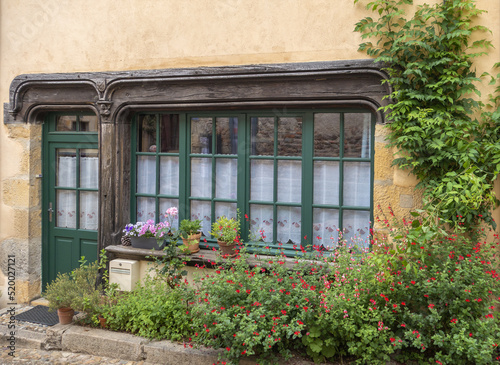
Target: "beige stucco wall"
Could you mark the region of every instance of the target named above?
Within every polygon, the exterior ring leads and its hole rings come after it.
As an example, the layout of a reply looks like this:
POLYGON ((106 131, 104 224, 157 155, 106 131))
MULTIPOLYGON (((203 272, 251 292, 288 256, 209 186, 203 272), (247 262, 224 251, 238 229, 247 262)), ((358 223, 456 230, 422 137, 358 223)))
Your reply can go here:
MULTIPOLYGON (((356 22, 368 14, 361 2, 355 5, 352 0, 163 0, 0 0, 0 105, 9 102, 8 93, 11 80, 18 74, 93 71, 109 71, 207 66, 363 59, 366 55, 357 51, 361 36, 352 31, 356 22)), ((26 300, 40 291, 40 180, 35 177, 40 171, 40 126, 5 126, 0 112, 0 253, 15 252, 19 259, 19 300, 26 300)), ((390 168, 392 151, 385 149, 384 129, 377 125, 375 168, 375 202, 385 207, 390 205, 404 214, 419 204, 419 195, 414 190, 415 180, 406 173, 390 168)), ((479 0, 479 6, 489 12, 477 21, 489 27, 495 48, 490 54, 477 62, 478 72, 491 71, 491 65, 500 59, 500 2, 496 0, 479 0)), ((0 291, 4 277, 0 272, 0 291)), ((495 215, 500 222, 500 209, 495 215)), ((0 297, 0 307, 6 303, 0 297)))

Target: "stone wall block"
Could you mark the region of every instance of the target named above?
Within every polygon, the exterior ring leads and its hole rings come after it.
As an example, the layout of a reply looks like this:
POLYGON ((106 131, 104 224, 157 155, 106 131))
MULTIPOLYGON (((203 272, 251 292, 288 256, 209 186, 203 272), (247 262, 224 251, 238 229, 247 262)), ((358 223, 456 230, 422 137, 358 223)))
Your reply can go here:
POLYGON ((414 187, 418 184, 418 180, 409 170, 405 169, 395 168, 394 171, 393 180, 395 185, 398 186, 406 188, 410 187, 414 187))
POLYGON ((3 181, 3 201, 5 205, 16 207, 29 207, 29 181, 26 179, 12 178, 14 179, 8 179, 3 181))
POLYGON ((29 209, 13 209, 13 225, 16 236, 16 238, 23 239, 27 239, 29 236, 29 221, 30 223, 29 214, 29 209))
POLYGON ((0 267, 5 276, 8 268, 8 255, 14 255, 15 261, 15 266, 14 264, 16 280, 28 280, 28 267, 29 259, 28 240, 16 239, 6 239, 0 242, 0 267))
POLYGON ((386 148, 386 144, 375 141, 374 169, 374 180, 381 180, 392 179, 394 175, 394 169, 391 165, 393 158, 392 153, 392 149, 386 148))
POLYGON ((9 124, 11 125, 7 125, 8 129, 8 134, 9 138, 14 139, 29 139, 31 134, 31 131, 29 125, 25 124, 9 124))
POLYGON ((16 299, 17 303, 28 303, 34 298, 39 297, 41 290, 41 282, 40 278, 32 280, 16 280, 16 299))

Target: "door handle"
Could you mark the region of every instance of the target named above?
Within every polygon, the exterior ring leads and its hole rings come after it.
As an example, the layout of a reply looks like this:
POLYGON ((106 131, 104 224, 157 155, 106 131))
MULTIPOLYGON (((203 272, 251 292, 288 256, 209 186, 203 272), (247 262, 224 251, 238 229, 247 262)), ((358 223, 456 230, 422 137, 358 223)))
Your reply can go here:
POLYGON ((48 210, 49 214, 49 222, 52 222, 53 213, 52 202, 49 202, 49 206, 48 210))

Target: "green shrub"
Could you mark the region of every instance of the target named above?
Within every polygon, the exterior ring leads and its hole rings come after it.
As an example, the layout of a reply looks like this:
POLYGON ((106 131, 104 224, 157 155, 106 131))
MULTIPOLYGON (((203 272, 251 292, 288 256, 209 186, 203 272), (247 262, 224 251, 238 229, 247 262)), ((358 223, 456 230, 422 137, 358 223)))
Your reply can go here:
POLYGON ((250 267, 246 260, 251 256, 243 252, 240 257, 233 261, 218 263, 213 273, 203 276, 197 280, 198 290, 196 294, 196 300, 192 308, 194 313, 193 326, 196 332, 194 340, 200 344, 217 348, 224 348, 224 359, 235 362, 241 357, 259 354, 261 363, 274 362, 277 355, 287 358, 291 356, 291 350, 303 348, 300 338, 306 334, 306 322, 312 321, 315 308, 320 305, 322 298, 322 283, 325 267, 303 260, 298 261, 294 270, 289 270, 283 256, 257 257, 261 267, 250 267))
POLYGON ((110 307, 106 317, 108 327, 113 330, 126 331, 151 339, 167 339, 177 341, 185 339, 191 336, 191 316, 190 316, 186 298, 189 297, 189 290, 187 286, 177 287, 173 290, 166 281, 148 278, 133 291, 118 298, 117 303, 110 307))

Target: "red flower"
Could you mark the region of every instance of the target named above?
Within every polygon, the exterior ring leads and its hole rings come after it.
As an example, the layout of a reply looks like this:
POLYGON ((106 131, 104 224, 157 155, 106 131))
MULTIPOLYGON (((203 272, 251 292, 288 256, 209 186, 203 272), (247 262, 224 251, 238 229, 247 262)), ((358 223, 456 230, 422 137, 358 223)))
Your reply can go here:
POLYGON ((281 310, 281 313, 284 315, 286 315, 287 311, 286 313, 286 310, 281 310))
POLYGON ((473 336, 472 332, 468 334, 470 335, 468 336, 472 337, 473 336))
POLYGON ((390 341, 393 342, 395 341, 395 338, 390 338, 390 341))
POLYGON ((225 350, 230 351, 230 348, 228 347, 225 348, 227 349, 225 350))

